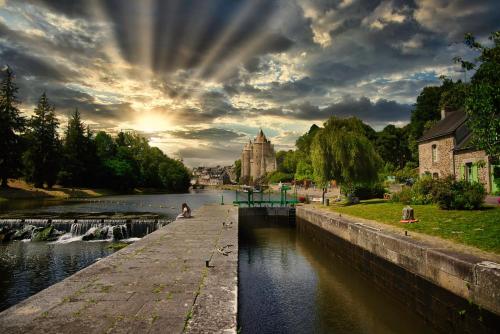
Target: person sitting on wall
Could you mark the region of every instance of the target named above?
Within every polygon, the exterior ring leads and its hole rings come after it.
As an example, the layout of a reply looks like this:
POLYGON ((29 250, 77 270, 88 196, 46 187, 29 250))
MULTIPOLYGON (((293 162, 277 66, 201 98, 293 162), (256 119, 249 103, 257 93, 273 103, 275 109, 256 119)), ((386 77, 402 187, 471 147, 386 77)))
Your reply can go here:
POLYGON ((186 203, 182 203, 181 209, 182 211, 177 217, 177 219, 182 218, 191 218, 191 210, 187 204, 186 203))

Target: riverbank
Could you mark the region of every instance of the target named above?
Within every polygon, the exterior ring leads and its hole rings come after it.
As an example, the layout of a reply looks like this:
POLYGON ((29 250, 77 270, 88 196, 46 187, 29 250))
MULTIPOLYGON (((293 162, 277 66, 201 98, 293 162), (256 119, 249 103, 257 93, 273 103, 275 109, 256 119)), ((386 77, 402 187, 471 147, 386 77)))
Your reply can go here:
POLYGON ((31 184, 19 179, 9 179, 9 188, 6 189, 0 188, 0 201, 34 199, 55 199, 59 200, 77 198, 93 198, 105 196, 140 194, 154 194, 167 193, 169 192, 163 189, 145 188, 137 188, 128 192, 121 192, 109 189, 95 188, 72 188, 55 185, 52 189, 40 188, 36 188, 31 184))
POLYGON ((394 203, 379 199, 377 200, 367 200, 355 205, 345 205, 333 202, 328 208, 329 210, 378 223, 394 229, 400 233, 406 231, 419 234, 426 239, 438 237, 442 242, 446 240, 456 245, 455 248, 472 247, 469 251, 476 249, 500 256, 500 224, 500 207, 486 206, 481 210, 442 210, 433 205, 412 205, 418 222, 410 224, 404 224, 400 222, 402 215, 402 210, 405 205, 400 203, 394 203))

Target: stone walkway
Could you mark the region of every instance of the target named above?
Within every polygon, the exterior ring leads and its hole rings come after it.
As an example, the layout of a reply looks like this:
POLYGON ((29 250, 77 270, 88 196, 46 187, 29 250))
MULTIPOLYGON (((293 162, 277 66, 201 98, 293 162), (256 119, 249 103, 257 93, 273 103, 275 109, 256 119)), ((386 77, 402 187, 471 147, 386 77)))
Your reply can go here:
POLYGON ((236 332, 238 240, 237 208, 231 206, 209 205, 196 210, 192 219, 179 220, 147 236, 133 244, 0 313, 0 333, 129 333, 236 332), (232 222, 231 227, 224 227, 222 222, 232 222), (211 258, 208 268, 205 263, 211 258), (222 254, 229 249, 229 255, 222 254), (217 250, 230 245, 221 251, 217 250))

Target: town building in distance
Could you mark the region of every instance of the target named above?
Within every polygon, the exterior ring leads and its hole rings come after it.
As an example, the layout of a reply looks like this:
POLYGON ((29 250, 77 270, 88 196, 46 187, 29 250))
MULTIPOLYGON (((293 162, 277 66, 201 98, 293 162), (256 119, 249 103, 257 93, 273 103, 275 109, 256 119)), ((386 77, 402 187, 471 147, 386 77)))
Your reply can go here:
POLYGON ((241 176, 243 183, 247 183, 247 184, 256 182, 267 173, 277 170, 276 156, 274 147, 264 134, 261 129, 258 135, 252 143, 251 139, 243 148, 241 160, 241 176))
POLYGON ((197 167, 193 169, 192 173, 193 177, 190 183, 194 186, 198 185, 201 186, 213 186, 231 184, 236 183, 236 174, 234 166, 218 166, 214 167, 197 167))

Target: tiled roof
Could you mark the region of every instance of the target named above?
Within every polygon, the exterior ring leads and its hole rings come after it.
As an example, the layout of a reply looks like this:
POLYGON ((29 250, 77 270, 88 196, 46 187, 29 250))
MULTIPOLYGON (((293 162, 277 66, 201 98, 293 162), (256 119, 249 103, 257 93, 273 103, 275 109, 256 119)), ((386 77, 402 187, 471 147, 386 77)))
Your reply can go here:
POLYGON ((428 140, 437 138, 452 134, 456 131, 458 127, 464 123, 467 120, 467 116, 464 111, 454 111, 448 115, 448 116, 441 120, 431 128, 423 134, 422 138, 419 138, 417 142, 427 141, 428 140))

